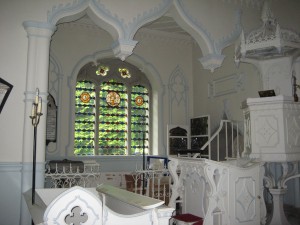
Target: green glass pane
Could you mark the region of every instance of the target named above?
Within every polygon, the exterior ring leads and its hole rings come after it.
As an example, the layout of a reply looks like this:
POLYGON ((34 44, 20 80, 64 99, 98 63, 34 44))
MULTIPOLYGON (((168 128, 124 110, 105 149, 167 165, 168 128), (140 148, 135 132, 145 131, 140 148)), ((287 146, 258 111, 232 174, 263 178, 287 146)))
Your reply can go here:
POLYGON ((111 80, 108 82, 101 83, 99 97, 100 95, 99 118, 99 148, 98 150, 100 154, 109 155, 125 155, 126 151, 127 133, 127 93, 126 86, 115 81, 115 80, 111 80), (108 105, 106 98, 107 94, 112 91, 117 92, 120 97, 120 101, 119 105, 115 107, 108 105))
POLYGON ((95 102, 94 85, 92 82, 84 81, 78 81, 76 86, 75 97, 75 122, 74 126, 75 130, 74 135, 74 152, 77 156, 79 154, 82 155, 94 155, 94 136, 95 106, 95 102), (88 102, 84 103, 80 98, 83 92, 89 93, 90 99, 88 102))
POLYGON ((140 85, 137 85, 132 87, 131 104, 132 105, 131 112, 131 154, 139 153, 142 154, 144 150, 147 154, 149 150, 148 143, 148 133, 145 131, 148 131, 149 117, 149 111, 148 107, 149 103, 148 89, 140 85), (139 95, 143 100, 143 104, 139 105, 136 104, 136 99, 139 95))

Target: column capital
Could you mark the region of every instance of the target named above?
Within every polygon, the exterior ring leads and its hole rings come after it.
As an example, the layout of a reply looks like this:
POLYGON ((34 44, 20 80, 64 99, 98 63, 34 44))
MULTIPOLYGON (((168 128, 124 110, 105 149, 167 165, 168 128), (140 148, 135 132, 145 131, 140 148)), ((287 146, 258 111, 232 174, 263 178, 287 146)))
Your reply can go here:
POLYGON ((56 26, 46 22, 30 21, 24 21, 23 24, 24 29, 27 31, 28 37, 33 36, 37 37, 41 37, 50 38, 56 29, 56 26))

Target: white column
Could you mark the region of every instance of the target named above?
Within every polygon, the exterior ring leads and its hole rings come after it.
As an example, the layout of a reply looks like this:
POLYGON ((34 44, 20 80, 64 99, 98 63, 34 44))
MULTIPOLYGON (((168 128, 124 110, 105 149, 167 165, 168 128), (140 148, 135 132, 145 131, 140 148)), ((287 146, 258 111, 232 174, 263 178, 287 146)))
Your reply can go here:
POLYGON ((273 212, 272 219, 269 225, 290 225, 290 223, 288 222, 284 212, 283 205, 283 201, 284 195, 287 191, 286 187, 282 189, 269 189, 269 190, 273 197, 273 212))
MULTIPOLYGON (((39 94, 42 99, 42 111, 43 115, 40 117, 40 121, 37 127, 36 154, 36 187, 39 188, 44 186, 44 165, 45 159, 46 137, 46 127, 48 84, 49 51, 51 37, 56 27, 48 23, 37 22, 33 21, 27 21, 22 24, 27 32, 28 40, 27 69, 26 78, 25 103, 25 115, 23 130, 23 141, 22 160, 23 164, 22 177, 22 194, 32 188, 32 172, 33 150, 33 128, 30 117, 32 107, 37 87, 39 90, 39 94)), ((31 219, 24 199, 22 199, 20 224, 25 225, 31 224, 31 219)))

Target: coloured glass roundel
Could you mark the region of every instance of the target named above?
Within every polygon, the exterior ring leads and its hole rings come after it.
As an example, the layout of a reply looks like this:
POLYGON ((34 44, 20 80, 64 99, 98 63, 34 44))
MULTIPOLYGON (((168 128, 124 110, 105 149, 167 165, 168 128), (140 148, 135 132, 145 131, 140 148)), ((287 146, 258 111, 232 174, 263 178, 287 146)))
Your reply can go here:
POLYGON ((143 105, 144 101, 143 97, 141 96, 137 96, 135 99, 135 103, 138 107, 139 106, 143 105))
POLYGON ((107 104, 113 107, 115 107, 119 105, 120 103, 120 97, 118 93, 113 91, 112 91, 108 93, 106 97, 107 104))
POLYGON ((90 100, 90 94, 87 92, 82 92, 80 96, 80 100, 84 103, 88 103, 90 100))

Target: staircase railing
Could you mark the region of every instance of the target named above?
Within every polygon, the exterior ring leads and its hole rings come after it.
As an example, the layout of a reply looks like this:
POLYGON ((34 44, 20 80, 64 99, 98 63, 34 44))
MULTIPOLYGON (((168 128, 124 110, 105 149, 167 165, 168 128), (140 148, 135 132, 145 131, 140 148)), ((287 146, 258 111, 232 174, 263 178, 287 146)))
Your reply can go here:
MULTIPOLYGON (((208 159, 219 161, 234 159, 238 158, 243 150, 243 141, 241 133, 241 127, 242 129, 241 122, 237 121, 227 120, 221 120, 219 128, 217 130, 210 138, 201 148, 201 151, 205 151, 210 144, 212 146, 208 150, 208 159)), ((193 158, 201 157, 201 153, 193 155, 193 158)))

